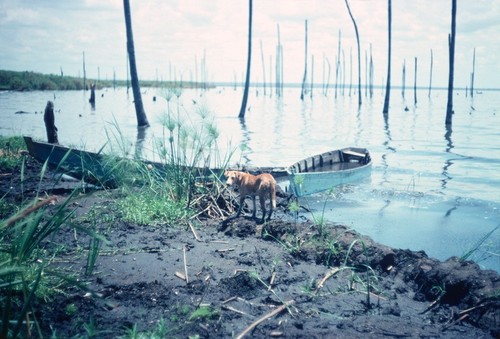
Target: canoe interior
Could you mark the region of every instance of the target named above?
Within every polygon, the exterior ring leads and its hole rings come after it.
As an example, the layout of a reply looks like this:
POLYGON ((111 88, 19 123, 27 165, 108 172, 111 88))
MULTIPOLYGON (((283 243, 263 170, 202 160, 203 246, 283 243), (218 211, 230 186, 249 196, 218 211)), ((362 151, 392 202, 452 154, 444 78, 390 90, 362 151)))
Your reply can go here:
POLYGON ((347 170, 365 165, 371 162, 371 159, 369 153, 366 149, 350 147, 339 150, 331 151, 309 157, 296 163, 289 167, 289 171, 294 173, 332 172, 347 170))

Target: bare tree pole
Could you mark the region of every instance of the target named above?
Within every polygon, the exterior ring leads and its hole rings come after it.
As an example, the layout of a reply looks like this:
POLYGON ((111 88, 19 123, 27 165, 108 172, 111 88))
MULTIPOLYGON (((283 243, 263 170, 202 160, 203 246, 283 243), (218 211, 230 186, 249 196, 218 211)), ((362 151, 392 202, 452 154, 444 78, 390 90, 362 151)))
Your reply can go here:
POLYGON ((328 69, 327 78, 325 89, 325 96, 327 96, 327 94, 329 87, 331 72, 331 66, 330 62, 328 58, 326 58, 327 65, 328 69))
POLYGON ((272 97, 272 78, 273 80, 272 71, 272 55, 270 55, 269 58, 269 89, 270 97, 272 97))
POLYGON ((342 96, 344 96, 345 92, 345 84, 346 78, 345 73, 346 75, 345 66, 346 62, 345 61, 345 53, 343 48, 342 51, 342 96))
POLYGON ((280 92, 281 96, 283 95, 284 85, 284 52, 283 47, 280 42, 280 45, 280 85, 280 92))
POLYGON ((87 88, 86 81, 86 72, 85 57, 85 53, 84 51, 82 52, 83 56, 83 88, 85 92, 87 88))
POLYGON ((249 0, 249 7, 248 40, 248 47, 247 60, 246 75, 244 93, 240 110, 239 114, 239 118, 244 118, 247 104, 249 90, 250 78, 251 55, 252 35, 252 0, 249 0))
POLYGON ((124 0, 124 11, 126 27, 127 43, 128 58, 130 62, 130 68, 132 88, 137 119, 138 127, 145 127, 150 126, 144 110, 140 89, 136 64, 134 44, 132 28, 132 24, 130 8, 129 0, 124 0))
POLYGON ((402 97, 404 100, 405 96, 405 89, 406 71, 406 61, 405 58, 403 62, 402 75, 402 97))
POLYGON ((473 67, 471 76, 470 93, 471 97, 475 96, 474 95, 474 85, 475 67, 475 63, 476 55, 475 51, 476 49, 474 47, 473 54, 473 67))
POLYGON ((414 103, 416 106, 417 102, 417 57, 415 57, 414 62, 415 69, 414 78, 414 103))
POLYGON ((322 73, 322 90, 323 94, 325 94, 325 90, 326 82, 325 74, 326 66, 325 54, 323 51, 322 73))
POLYGON ((368 53, 366 49, 365 50, 365 97, 367 97, 368 93, 368 53))
POLYGON ((432 82, 433 68, 433 51, 431 48, 430 53, 431 51, 430 64, 430 74, 429 83, 428 96, 430 99, 431 93, 432 82))
POLYGON ((350 16, 354 26, 356 35, 357 42, 358 58, 358 106, 361 107, 362 103, 361 82, 361 57, 359 35, 357 25, 354 18, 352 14, 347 0, 345 0, 346 5, 350 16))
POLYGON ((264 97, 266 94, 266 81, 265 70, 264 55, 263 51, 262 40, 260 40, 261 59, 262 64, 263 76, 263 85, 264 97))
POLYGON ((129 74, 130 70, 129 63, 129 59, 128 54, 127 52, 126 63, 127 64, 126 71, 126 81, 127 91, 127 95, 128 97, 130 87, 129 74))
POLYGON ((373 96, 373 87, 374 69, 373 59, 372 50, 372 45, 370 42, 370 76, 369 80, 370 86, 370 98, 374 97, 373 96))
POLYGON ((456 30, 456 20, 457 2, 456 0, 452 0, 451 26, 451 33, 449 36, 449 72, 448 91, 448 95, 446 115, 445 123, 448 127, 452 125, 453 104, 454 70, 455 44, 456 30))
POLYGON ((300 99, 302 100, 304 99, 305 87, 307 75, 307 61, 308 57, 307 53, 308 45, 308 22, 309 21, 305 20, 305 60, 304 73, 303 77, 302 84, 300 99))
POLYGON ((352 88, 352 46, 350 49, 350 78, 349 93, 349 97, 351 96, 352 88))
POLYGON ((280 29, 279 24, 277 24, 277 28, 278 44, 276 47, 276 61, 275 65, 276 69, 275 74, 276 80, 275 84, 276 88, 276 95, 280 97, 281 83, 281 65, 280 67, 281 61, 281 54, 282 48, 281 50, 280 33, 280 29))
POLYGON ((312 55, 311 66, 311 75, 310 92, 310 97, 312 100, 313 95, 313 91, 314 71, 314 54, 312 55))
POLYGON ((391 84, 391 46, 392 38, 391 40, 392 30, 392 11, 391 0, 388 0, 388 64, 387 71, 386 88, 384 104, 383 110, 383 114, 387 115, 389 111, 390 94, 391 84))
POLYGON ((340 60, 341 42, 341 30, 339 30, 338 50, 336 61, 336 72, 335 77, 336 75, 335 82, 335 98, 337 98, 337 94, 339 78, 340 66, 340 60))

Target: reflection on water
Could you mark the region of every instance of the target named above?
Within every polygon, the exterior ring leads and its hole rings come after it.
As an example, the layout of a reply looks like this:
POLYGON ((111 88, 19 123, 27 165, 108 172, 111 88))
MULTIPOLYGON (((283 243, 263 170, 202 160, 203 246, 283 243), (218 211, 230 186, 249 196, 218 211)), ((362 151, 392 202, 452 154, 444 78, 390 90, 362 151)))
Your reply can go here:
POLYGON ((144 148, 144 144, 146 140, 147 132, 148 128, 146 127, 139 127, 138 125, 137 130, 137 135, 135 145, 134 159, 142 159, 143 157, 144 148))
POLYGON ((243 163, 238 165, 245 165, 251 163, 251 161, 249 157, 248 158, 248 154, 251 154, 252 150, 249 145, 250 145, 250 142, 251 138, 245 123, 245 119, 241 118, 239 118, 238 117, 241 128, 241 132, 242 138, 241 143, 241 147, 244 151, 243 156, 243 163))
MULTIPOLYGON (((335 198, 328 203, 330 220, 344 223, 388 245, 423 250, 441 259, 464 253, 481 237, 500 223, 500 140, 498 136, 500 97, 497 92, 486 92, 474 98, 474 103, 457 91, 455 99, 455 112, 452 129, 443 130, 446 101, 446 91, 434 90, 430 99, 423 95, 416 107, 395 96, 391 100, 390 117, 382 115, 383 97, 379 91, 359 109, 356 96, 317 95, 300 100, 300 89, 286 89, 281 97, 250 96, 245 120, 237 119, 237 113, 241 103, 241 89, 219 88, 206 91, 185 89, 171 98, 170 107, 187 125, 200 127, 196 112, 203 107, 211 114, 219 131, 218 151, 221 155, 237 150, 232 162, 244 165, 285 167, 309 156, 349 146, 367 147, 373 160, 371 177, 344 192, 338 187, 335 198)), ((132 95, 123 88, 96 91, 96 103, 94 108, 88 103, 88 94, 82 92, 0 92, 0 135, 26 134, 44 140, 43 108, 47 100, 54 100, 60 143, 98 151, 108 140, 109 131, 117 127, 132 155, 155 158, 153 140, 160 139, 166 144, 161 120, 167 110, 167 102, 156 89, 143 88, 143 102, 151 127, 143 131, 137 129, 132 95), (13 114, 17 111, 31 112, 27 114, 13 114)), ((495 231, 489 239, 488 252, 500 254, 500 231, 495 231)), ((498 256, 481 263, 500 271, 498 256)), ((311 200, 325 201, 320 196, 311 200)))

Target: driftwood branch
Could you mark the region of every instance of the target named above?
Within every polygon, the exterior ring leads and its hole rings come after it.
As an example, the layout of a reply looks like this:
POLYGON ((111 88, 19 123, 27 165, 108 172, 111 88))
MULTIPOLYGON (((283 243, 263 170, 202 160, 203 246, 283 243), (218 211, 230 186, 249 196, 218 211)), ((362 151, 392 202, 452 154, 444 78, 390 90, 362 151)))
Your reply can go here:
POLYGON ((186 250, 186 246, 183 246, 183 253, 184 265, 185 279, 186 283, 189 283, 189 281, 187 267, 186 250))
POLYGON ((255 321, 236 337, 237 339, 241 339, 251 331, 262 322, 270 318, 271 318, 280 313, 289 306, 294 303, 294 300, 289 300, 291 301, 285 302, 285 303, 274 310, 266 314, 260 318, 255 321))
POLYGON ((337 273, 340 269, 337 267, 332 269, 328 272, 326 274, 319 283, 315 291, 317 293, 323 286, 326 281, 331 277, 337 273))

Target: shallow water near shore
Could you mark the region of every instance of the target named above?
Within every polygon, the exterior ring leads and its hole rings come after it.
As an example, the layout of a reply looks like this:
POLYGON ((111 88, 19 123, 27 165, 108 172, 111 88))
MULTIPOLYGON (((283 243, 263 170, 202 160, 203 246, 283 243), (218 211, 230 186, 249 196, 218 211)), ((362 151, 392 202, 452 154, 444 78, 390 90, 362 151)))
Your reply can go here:
MULTIPOLYGON (((333 222, 345 224, 377 241, 395 247, 426 251, 428 255, 440 259, 463 255, 475 247, 481 238, 500 224, 500 140, 498 136, 500 97, 496 91, 485 91, 470 99, 462 90, 455 93, 453 127, 448 131, 444 125, 446 91, 434 90, 428 99, 427 90, 418 92, 418 104, 414 106, 413 93, 406 93, 407 99, 402 98, 399 90, 393 90, 389 118, 384 120, 382 113, 383 91, 376 91, 372 99, 364 96, 362 108, 357 110, 357 97, 346 93, 335 98, 332 89, 325 97, 319 88, 302 102, 299 88, 286 89, 283 98, 264 96, 262 89, 252 89, 244 122, 237 118, 241 102, 242 90, 225 87, 205 91, 184 89, 178 98, 174 95, 169 104, 173 116, 181 118, 184 124, 200 127, 200 120, 213 122, 219 132, 218 151, 221 155, 236 149, 232 163, 257 166, 287 166, 307 156, 347 146, 368 147, 373 160, 373 169, 370 177, 352 185, 337 187, 330 196, 326 193, 302 199, 301 203, 318 215, 324 212, 327 219, 333 222), (210 113, 206 118, 200 118, 199 110, 210 113)), ((0 135, 29 135, 45 141, 43 110, 48 99, 54 101, 60 143, 93 150, 101 148, 114 135, 118 134, 125 139, 118 142, 135 152, 138 137, 143 138, 141 153, 148 158, 155 158, 151 140, 164 137, 166 128, 160 123, 168 109, 163 90, 143 89, 143 101, 151 126, 143 136, 137 130, 132 94, 122 88, 97 91, 95 108, 88 103, 89 92, 60 91, 56 92, 0 92, 0 135)), ((497 229, 471 257, 483 267, 500 271, 500 229, 497 229)))

